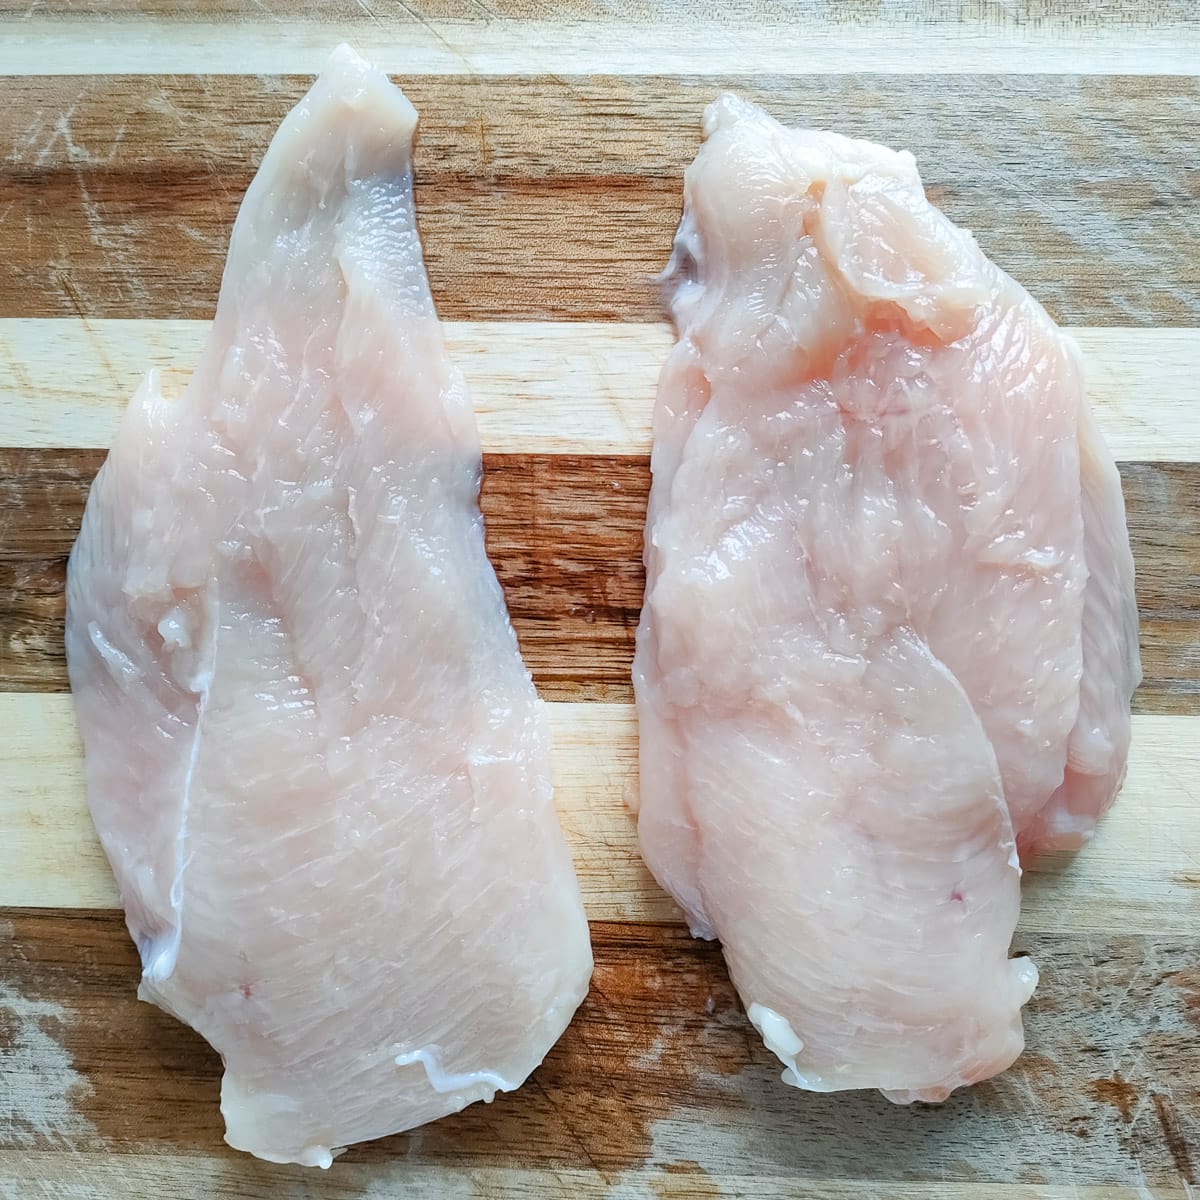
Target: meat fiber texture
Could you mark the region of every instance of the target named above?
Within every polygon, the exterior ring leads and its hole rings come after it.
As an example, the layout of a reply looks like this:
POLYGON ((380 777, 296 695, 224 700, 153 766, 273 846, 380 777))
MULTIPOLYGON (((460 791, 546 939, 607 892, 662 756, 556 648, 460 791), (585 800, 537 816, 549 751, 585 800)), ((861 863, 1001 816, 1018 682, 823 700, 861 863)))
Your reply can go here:
POLYGON ((706 111, 704 144, 685 176, 685 208, 665 286, 679 336, 662 373, 654 421, 653 484, 646 534, 647 587, 634 670, 641 736, 640 843, 649 866, 701 936, 719 937, 750 1018, 784 1064, 784 1082, 816 1091, 877 1087, 895 1101, 934 1100, 1005 1069, 1024 1046, 1020 1011, 1037 982, 1032 962, 1007 956, 1019 913, 1020 852, 1080 846, 1120 787, 1130 741, 1129 696, 1140 678, 1133 573, 1118 475, 1088 410, 1077 351, 1036 302, 926 200, 912 156, 829 133, 787 129, 748 103, 725 95, 706 111))
POLYGON ((275 136, 235 224, 215 322, 199 367, 180 400, 165 400, 152 373, 135 396, 91 493, 68 573, 67 659, 84 746, 89 803, 145 967, 139 994, 196 1028, 225 1060, 221 1099, 229 1144, 269 1160, 327 1166, 338 1147, 416 1126, 520 1085, 561 1034, 587 990, 592 961, 580 893, 552 801, 547 718, 523 663, 486 550, 478 497, 482 451, 462 378, 448 361, 423 266, 410 182, 415 110, 389 80, 343 46, 275 136))

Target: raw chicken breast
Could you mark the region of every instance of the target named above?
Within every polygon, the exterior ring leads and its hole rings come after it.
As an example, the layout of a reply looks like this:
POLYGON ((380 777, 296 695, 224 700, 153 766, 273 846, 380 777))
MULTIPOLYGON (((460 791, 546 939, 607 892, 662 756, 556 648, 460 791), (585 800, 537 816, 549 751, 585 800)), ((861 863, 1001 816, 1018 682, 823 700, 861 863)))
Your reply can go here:
POLYGON ((587 988, 592 958, 578 887, 552 802, 547 721, 520 655, 486 551, 478 507, 481 449, 462 378, 448 362, 422 262, 410 182, 415 111, 387 79, 342 46, 274 139, 236 221, 213 331, 199 367, 180 401, 165 401, 152 374, 135 398, 91 494, 69 570, 67 645, 93 817, 118 880, 145 971, 139 994, 197 1028, 225 1060, 221 1103, 230 1144, 269 1160, 328 1166, 337 1147, 407 1129, 520 1085, 562 1033, 587 988))
POLYGON ((786 1067, 785 1082, 813 1090, 878 1087, 894 1100, 936 1100, 1006 1068, 1023 1048, 1020 1010, 1037 982, 1031 962, 1007 957, 1019 910, 1018 842, 1026 848, 1079 845, 1120 786, 1129 739, 1129 697, 1139 677, 1132 567, 1118 476, 1089 415, 1076 351, 1042 309, 926 200, 911 156, 824 132, 787 130, 752 106, 726 95, 706 111, 706 141, 685 178, 685 211, 666 285, 679 337, 662 374, 654 424, 653 484, 646 538, 647 587, 634 670, 641 733, 640 844, 654 874, 682 905, 696 934, 719 938, 751 1020, 786 1067))

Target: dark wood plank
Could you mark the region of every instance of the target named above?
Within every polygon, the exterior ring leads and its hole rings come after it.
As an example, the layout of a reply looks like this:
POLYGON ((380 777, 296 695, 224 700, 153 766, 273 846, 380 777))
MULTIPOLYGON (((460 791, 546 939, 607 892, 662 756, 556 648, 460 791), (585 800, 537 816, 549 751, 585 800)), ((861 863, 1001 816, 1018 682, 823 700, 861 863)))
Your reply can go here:
MULTIPOLYGON (((830 126, 914 150, 934 198, 1063 321, 1075 324, 1195 324, 1200 322, 1200 177, 1178 147, 1200 143, 1200 79, 1188 77, 857 76, 789 78, 415 77, 403 83, 424 116, 418 150, 418 200, 431 280, 443 316, 460 318, 655 319, 661 314, 651 278, 665 262, 681 202, 681 172, 696 148, 703 105, 725 86, 735 86, 787 121, 830 126)), ((308 83, 300 77, 88 77, 0 78, 0 213, 9 233, 0 267, 0 316, 207 317, 213 310, 228 234, 240 198, 274 128, 308 83)))
MULTIPOLYGON (((912 1179, 1005 1183, 1167 1185, 1193 1181, 1200 1137, 1200 974, 1192 945, 1179 940, 1135 936, 1090 942, 1070 933, 1021 940, 1042 968, 1042 981, 1027 1011, 1028 1051, 1008 1073, 938 1106, 894 1107, 874 1093, 813 1096, 782 1087, 778 1067, 743 1017, 716 946, 694 941, 678 928, 592 925, 597 967, 591 994, 566 1035, 523 1089, 416 1132, 353 1148, 329 1176, 402 1160, 405 1167, 502 1168, 518 1159, 529 1169, 594 1171, 615 1184, 625 1172, 649 1167, 723 1176, 890 1182, 912 1179)), ((0 1054, 0 1089, 14 1100, 15 1119, 0 1127, 0 1149, 61 1149, 52 1123, 68 1123, 71 1152, 184 1154, 235 1160, 221 1142, 217 1057, 197 1036, 156 1009, 136 1001, 137 957, 117 912, 0 911, 5 970, 0 998, 0 1046, 39 1044, 44 1073, 19 1053, 0 1054)), ((237 1157, 249 1173, 282 1188, 313 1178, 302 1169, 265 1167, 237 1157)))
MULTIPOLYGON (((515 454, 486 456, 482 502, 492 560, 502 582, 525 658, 544 697, 554 700, 630 700, 629 672, 644 580, 640 559, 649 474, 645 458, 515 454)), ((88 487, 103 458, 103 451, 0 450, 0 690, 56 691, 66 688, 62 633, 65 561, 78 530, 88 487)), ((1121 466, 1137 568, 1145 681, 1134 702, 1138 712, 1200 712, 1200 464, 1128 463, 1121 466)))

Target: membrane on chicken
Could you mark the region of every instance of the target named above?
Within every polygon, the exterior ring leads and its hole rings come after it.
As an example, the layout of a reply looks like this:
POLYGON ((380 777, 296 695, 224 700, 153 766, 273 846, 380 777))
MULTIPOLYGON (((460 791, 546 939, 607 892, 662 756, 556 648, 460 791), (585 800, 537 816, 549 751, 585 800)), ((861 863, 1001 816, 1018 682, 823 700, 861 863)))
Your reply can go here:
POLYGON ((67 647, 93 817, 116 876, 145 969, 139 994, 197 1028, 225 1060, 221 1104, 231 1145, 270 1160, 328 1166, 338 1147, 413 1127, 520 1085, 563 1031, 587 989, 592 959, 579 890, 552 803, 547 719, 523 663, 485 547, 478 497, 481 449, 462 378, 447 359, 422 260, 412 197, 411 148, 417 113, 387 79, 343 46, 279 130, 246 197, 233 232, 216 318, 199 367, 180 400, 165 400, 152 373, 134 399, 92 491, 68 573, 67 647))
POLYGON ((1129 698, 1140 676, 1132 566, 1118 475, 1089 413, 1077 351, 1040 306, 926 199, 912 156, 830 133, 787 129, 750 104, 725 95, 706 111, 704 144, 685 176, 685 208, 664 286, 679 335, 658 385, 645 556, 648 577, 634 670, 641 738, 639 840, 649 866, 701 936, 718 937, 751 1020, 785 1066, 784 1081, 811 1090, 878 1087, 894 1100, 934 1100, 1005 1069, 1024 1046, 1020 1011, 1037 982, 1032 962, 1008 957, 1019 909, 1019 852, 1080 846, 1121 785, 1129 741, 1129 698))

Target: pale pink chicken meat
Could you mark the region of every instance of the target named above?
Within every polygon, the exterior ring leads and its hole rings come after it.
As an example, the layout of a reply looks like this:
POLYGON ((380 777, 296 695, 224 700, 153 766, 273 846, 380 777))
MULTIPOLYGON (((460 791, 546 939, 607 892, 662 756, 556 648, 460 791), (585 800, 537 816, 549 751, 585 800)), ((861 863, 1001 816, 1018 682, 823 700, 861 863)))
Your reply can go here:
POLYGON ((215 322, 199 367, 180 400, 163 399, 151 374, 133 401, 92 491, 68 575, 67 658, 85 750, 89 803, 144 963, 140 994, 197 1028, 225 1060, 221 1102, 230 1144, 267 1159, 328 1166, 338 1147, 422 1124, 521 1084, 561 1034, 587 990, 592 955, 578 887, 552 802, 547 720, 520 655, 486 548, 477 500, 482 454, 463 380, 448 360, 424 271, 413 206, 410 159, 416 112, 388 80, 343 46, 274 138, 235 225, 215 322))
POLYGON ((1140 676, 1132 568, 1119 477, 1089 413, 1077 352, 1039 305, 926 200, 912 156, 825 132, 789 130, 746 102, 724 95, 705 114, 705 142, 685 176, 685 208, 665 286, 679 337, 662 372, 654 422, 653 483, 646 532, 647 585, 634 669, 641 737, 639 839, 648 864, 701 936, 719 937, 750 1018, 785 1066, 784 1081, 813 1090, 877 1087, 895 1100, 934 1100, 1005 1069, 1024 1046, 1020 1011, 1037 982, 1032 962, 1008 957, 1019 910, 1019 854, 1081 845, 1121 784, 1129 741, 1129 700, 1140 676))

